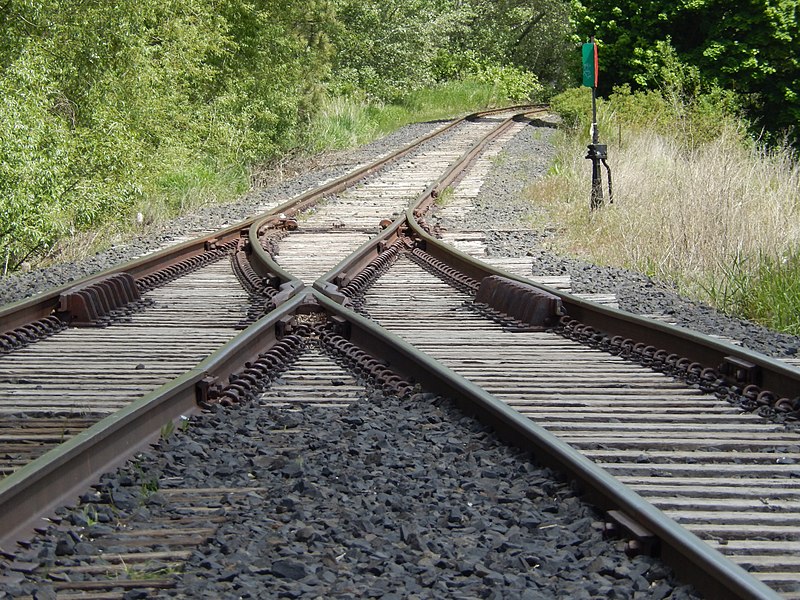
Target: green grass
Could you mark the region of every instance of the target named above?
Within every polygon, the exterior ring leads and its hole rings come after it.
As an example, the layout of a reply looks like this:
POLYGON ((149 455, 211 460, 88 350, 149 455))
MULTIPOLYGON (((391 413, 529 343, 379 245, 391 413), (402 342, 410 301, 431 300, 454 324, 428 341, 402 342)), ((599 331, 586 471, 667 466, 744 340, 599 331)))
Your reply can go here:
POLYGON ((247 191, 249 185, 247 168, 239 165, 221 163, 207 157, 180 157, 170 162, 154 177, 143 195, 146 200, 134 207, 133 216, 142 211, 146 222, 161 221, 198 208, 236 198, 247 191))
POLYGON ((743 316, 776 330, 800 336, 800 250, 795 250, 791 255, 781 258, 761 255, 753 258, 737 260, 726 266, 726 277, 719 281, 712 281, 704 290, 713 304, 728 313, 743 316))
POLYGON ((448 83, 429 89, 415 91, 393 104, 374 103, 363 99, 343 98, 330 98, 311 123, 306 138, 307 151, 314 152, 351 147, 371 141, 411 123, 447 119, 502 103, 504 99, 499 97, 493 85, 468 80, 448 83))
MULTIPOLYGON (((744 135, 745 127, 723 111, 703 106, 703 112, 690 113, 692 108, 660 101, 653 93, 637 97, 623 96, 600 105, 601 140, 607 142, 614 179, 615 203, 596 211, 589 210, 591 164, 584 158, 588 141, 586 127, 566 128, 555 137, 558 155, 548 174, 528 190, 530 199, 547 212, 534 226, 553 223, 559 232, 558 250, 601 264, 638 270, 694 299, 706 302, 725 312, 778 330, 800 335, 800 164, 791 149, 762 147, 744 135), (668 121, 681 124, 671 129, 663 125, 668 121)), ((575 91, 553 105, 566 104, 565 116, 567 120, 591 105, 575 91)))
POLYGON ((113 222, 105 227, 63 238, 33 266, 38 267, 57 262, 78 260, 101 250, 134 234, 146 234, 151 229, 179 215, 202 207, 236 200, 249 189, 251 181, 264 179, 263 172, 272 172, 288 159, 312 166, 314 154, 362 145, 411 123, 446 119, 506 103, 498 94, 496 85, 472 81, 459 81, 413 92, 392 105, 348 98, 329 98, 303 134, 304 143, 283 156, 272 157, 269 162, 261 165, 234 164, 217 160, 210 156, 196 156, 173 148, 170 155, 159 157, 157 171, 149 173, 145 183, 137 192, 127 212, 118 214, 113 222))
POLYGON ((59 241, 49 253, 41 257, 37 266, 45 266, 52 263, 79 260, 100 251, 135 234, 144 234, 168 220, 201 207, 235 200, 249 189, 249 173, 245 166, 221 163, 210 158, 173 157, 164 164, 158 172, 151 174, 147 182, 127 211, 119 213, 113 222, 104 227, 76 233, 59 241))

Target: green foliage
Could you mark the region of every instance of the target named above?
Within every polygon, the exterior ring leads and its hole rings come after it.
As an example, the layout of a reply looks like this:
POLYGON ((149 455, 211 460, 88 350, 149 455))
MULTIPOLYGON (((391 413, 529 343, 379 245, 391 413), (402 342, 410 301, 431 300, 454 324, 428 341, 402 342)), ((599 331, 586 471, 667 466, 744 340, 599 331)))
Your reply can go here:
POLYGON ((0 45, 0 256, 8 269, 51 250, 59 238, 110 223, 132 220, 145 198, 165 194, 182 205, 182 173, 197 172, 197 165, 215 165, 224 173, 236 166, 275 154, 297 144, 298 125, 306 120, 319 92, 319 81, 329 71, 330 49, 325 31, 333 18, 329 1, 274 0, 251 3, 238 0, 140 0, 134 3, 97 3, 86 0, 7 0, 0 15, 4 33, 0 45))
POLYGON ((550 99, 550 106, 553 111, 560 115, 566 125, 576 130, 583 129, 587 130, 591 122, 592 113, 591 110, 592 104, 591 89, 586 87, 577 87, 568 89, 550 99))
POLYGON ((483 83, 494 85, 498 91, 498 96, 507 98, 513 101, 523 102, 541 98, 544 90, 533 73, 511 66, 501 66, 493 65, 483 69, 474 76, 476 80, 483 83))
POLYGON ((466 73, 473 74, 490 65, 510 65, 534 73, 547 91, 547 96, 569 84, 575 63, 572 53, 572 26, 570 22, 570 2, 566 0, 504 0, 488 1, 475 0, 452 3, 460 12, 447 44, 442 46, 446 58, 442 65, 447 67, 445 73, 466 73))
MULTIPOLYGON (((717 138, 724 131, 736 130, 739 126, 740 119, 730 98, 730 93, 717 89, 695 96, 684 94, 684 89, 676 84, 676 87, 653 90, 632 91, 629 85, 618 86, 606 99, 598 98, 598 125, 602 137, 619 137, 623 128, 628 132, 645 130, 669 137, 675 137, 689 149, 717 138)), ((591 121, 591 89, 584 87, 570 89, 552 98, 550 102, 551 108, 560 115, 566 124, 575 130, 589 132, 591 121)))
POLYGON ((368 142, 410 123, 441 119, 478 110, 507 99, 499 95, 496 86, 469 80, 445 83, 410 93, 397 102, 390 104, 369 102, 364 99, 337 97, 325 101, 310 125, 306 142, 309 151, 318 151, 330 148, 342 148, 368 142))
MULTIPOLYGON (((600 43, 601 61, 600 93, 608 94, 613 87, 626 83, 649 88, 662 86, 664 67, 675 74, 675 59, 684 65, 684 81, 693 80, 691 93, 706 92, 714 85, 733 93, 758 123, 776 134, 795 127, 800 120, 800 59, 797 52, 800 35, 797 2, 793 0, 754 0, 744 3, 732 3, 721 0, 683 0, 676 2, 661 0, 645 3, 628 0, 616 0, 610 3, 576 1, 573 17, 581 38, 596 35, 600 43)), ((673 88, 676 82, 666 81, 673 88)))
POLYGON ((568 39, 568 1, 550 0, 533 6, 520 0, 503 0, 496 2, 481 0, 338 0, 337 15, 340 25, 332 37, 336 52, 331 89, 337 94, 345 95, 364 90, 368 97, 390 102, 398 100, 410 92, 440 82, 471 78, 495 84, 512 99, 521 100, 542 95, 543 89, 538 82, 542 77, 552 86, 563 80, 566 69, 560 57, 568 39))
POLYGON ((431 65, 442 40, 448 33, 447 19, 452 15, 438 6, 442 3, 433 0, 339 0, 337 14, 341 27, 335 32, 334 43, 337 51, 335 67, 337 92, 345 94, 360 90, 379 100, 396 100, 409 91, 427 86, 433 82, 431 65))
POLYGON ((175 430, 175 423, 170 420, 161 427, 160 432, 160 438, 163 440, 169 440, 173 434, 175 430))
POLYGON ((796 155, 789 147, 777 148, 755 144, 731 108, 729 94, 720 90, 693 95, 675 81, 672 88, 633 91, 624 85, 597 103, 601 140, 609 144, 609 161, 614 173, 615 203, 593 213, 588 210, 589 182, 585 154, 591 111, 591 91, 587 88, 572 89, 552 99, 551 104, 571 127, 555 138, 563 145, 548 177, 535 187, 531 196, 546 207, 561 232, 562 248, 583 253, 596 262, 634 269, 675 286, 681 292, 736 315, 790 333, 800 334, 800 257, 799 248, 800 170, 796 155))
POLYGON ((796 250, 781 258, 763 254, 750 257, 739 256, 730 263, 723 265, 726 277, 720 281, 712 281, 703 288, 713 304, 723 310, 763 324, 773 329, 800 336, 800 253, 796 250))
POLYGON ((133 2, 94 2, 83 0, 4 0, 0 5, 0 201, 0 256, 5 272, 56 253, 65 238, 88 231, 132 228, 140 211, 146 224, 200 203, 243 191, 249 166, 307 143, 309 131, 319 131, 319 112, 345 98, 332 118, 343 122, 329 129, 336 145, 354 143, 353 130, 386 131, 384 123, 399 123, 410 114, 433 113, 428 107, 418 110, 426 89, 434 89, 443 104, 456 112, 485 103, 539 99, 562 80, 567 71, 559 54, 568 39, 568 0, 541 0, 533 4, 519 0, 144 0, 133 2), (358 107, 373 102, 369 111, 358 107))
POLYGON ((544 86, 548 96, 569 86, 573 79, 573 73, 579 72, 580 59, 572 53, 574 29, 570 20, 571 2, 567 0, 501 0, 497 2, 478 2, 484 11, 481 22, 486 33, 485 46, 481 46, 483 54, 493 47, 515 65, 533 72, 544 86))

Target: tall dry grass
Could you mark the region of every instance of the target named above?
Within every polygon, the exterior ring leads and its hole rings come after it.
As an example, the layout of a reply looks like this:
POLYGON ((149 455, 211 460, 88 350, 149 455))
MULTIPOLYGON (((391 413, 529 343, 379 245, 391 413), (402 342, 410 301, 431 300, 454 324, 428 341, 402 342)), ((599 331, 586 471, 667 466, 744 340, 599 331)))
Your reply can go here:
POLYGON ((726 311, 759 320, 776 328, 800 334, 800 166, 789 149, 766 149, 745 141, 742 132, 728 125, 713 140, 699 144, 685 144, 685 136, 672 137, 637 128, 612 141, 609 150, 614 179, 615 202, 597 211, 589 212, 590 162, 584 159, 585 147, 577 136, 566 135, 557 162, 550 176, 530 190, 532 199, 548 208, 549 216, 561 229, 564 248, 602 263, 643 271, 656 279, 673 284, 682 292, 713 304, 726 311))

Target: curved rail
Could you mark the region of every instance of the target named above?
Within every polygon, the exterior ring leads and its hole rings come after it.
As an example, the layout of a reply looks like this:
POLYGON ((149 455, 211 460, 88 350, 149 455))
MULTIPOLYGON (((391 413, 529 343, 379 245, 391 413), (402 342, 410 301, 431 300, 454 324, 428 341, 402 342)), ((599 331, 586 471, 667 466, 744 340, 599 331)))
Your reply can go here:
POLYGON ((342 177, 317 190, 302 195, 270 211, 267 216, 249 219, 213 233, 114 267, 102 273, 82 278, 38 295, 0 308, 0 334, 53 314, 58 309, 61 293, 110 275, 125 273, 139 280, 160 270, 240 240, 244 229, 249 229, 254 269, 278 279, 280 290, 274 300, 285 303, 285 309, 267 315, 190 372, 146 396, 120 412, 103 420, 58 448, 53 450, 0 481, 0 544, 8 543, 22 532, 31 530, 37 520, 51 508, 66 501, 95 478, 96 474, 120 462, 153 439, 165 423, 187 413, 208 396, 208 390, 253 356, 256 338, 260 348, 274 340, 284 328, 281 318, 303 301, 303 283, 277 265, 258 242, 257 232, 271 219, 280 219, 280 214, 300 206, 309 206, 326 195, 364 177, 399 156, 407 154, 423 143, 462 122, 510 109, 503 108, 470 115, 439 130, 419 138, 396 153, 342 177))
MULTIPOLYGON (((267 230, 282 226, 302 212, 313 206, 325 197, 343 190, 354 182, 370 175, 390 163, 409 154, 422 144, 456 127, 466 121, 470 121, 487 115, 514 110, 540 111, 544 109, 542 105, 522 106, 491 110, 472 114, 451 123, 443 128, 425 135, 393 154, 363 167, 346 176, 310 191, 274 209, 268 214, 255 220, 249 227, 248 240, 251 251, 251 262, 255 271, 262 275, 277 274, 283 283, 287 283, 294 278, 279 267, 260 243, 260 238, 267 230)), ((484 139, 478 147, 470 151, 470 158, 478 154, 495 136, 491 135, 488 139, 484 139)), ((433 196, 437 195, 437 186, 432 186, 426 193, 433 196)))
MULTIPOLYGON (((574 476, 602 507, 615 507, 632 514, 662 540, 664 558, 681 570, 713 598, 776 598, 775 593, 651 506, 576 451, 490 395, 377 326, 316 291, 303 291, 297 280, 277 266, 258 241, 258 232, 286 213, 289 202, 250 224, 249 240, 253 256, 257 256, 255 269, 279 278, 288 300, 211 356, 198 367, 18 471, 0 483, 0 530, 5 534, 0 543, 6 543, 31 527, 40 515, 92 482, 97 471, 109 468, 137 450, 149 442, 164 423, 190 411, 209 397, 208 393, 260 353, 276 343, 290 328, 293 313, 320 312, 337 324, 353 344, 388 361, 394 371, 433 390, 460 400, 465 408, 482 416, 512 441, 536 453, 539 458, 574 476)), ((313 285, 319 290, 334 295, 337 275, 343 284, 357 276, 358 271, 408 227, 431 254, 439 253, 474 278, 482 279, 495 271, 461 253, 442 246, 416 223, 415 212, 425 202, 432 202, 436 194, 458 175, 454 167, 406 212, 407 225, 398 218, 379 240, 364 245, 353 257, 340 264, 340 272, 331 272, 313 285)), ((570 314, 584 310, 592 318, 594 306, 540 286, 548 292, 559 296, 570 314)), ((635 317, 610 309, 602 309, 610 323, 638 321, 635 317)), ((330 191, 304 196, 296 202, 309 206, 330 191)), ((241 232, 241 224, 227 229, 233 239, 241 232)), ((465 154, 461 163, 468 164, 477 152, 465 154)), ((658 324, 656 329, 669 332, 675 328, 658 324)), ((115 268, 115 272, 131 268, 128 264, 115 268)), ((645 325, 636 323, 633 332, 645 325)), ((728 351, 727 344, 715 343, 728 351)), ((505 274, 521 282, 526 280, 505 274)))
POLYGON ((240 369, 242 365, 276 343, 281 320, 303 302, 303 296, 298 296, 238 335, 228 344, 211 355, 194 369, 103 420, 0 481, 0 547, 9 545, 36 526, 39 519, 89 487, 100 474, 113 468, 154 441, 165 424, 197 410, 198 404, 204 400, 210 387, 240 369))
MULTIPOLYGON (((474 154, 469 153, 445 175, 428 188, 406 212, 405 217, 397 219, 381 236, 369 242, 313 284, 317 292, 342 305, 343 314, 350 299, 339 291, 357 277, 364 267, 378 257, 400 237, 406 235, 411 239, 408 243, 422 248, 430 255, 477 282, 495 274, 534 287, 559 298, 567 314, 598 331, 659 348, 710 368, 719 369, 731 382, 762 385, 777 394, 792 397, 800 393, 800 371, 761 355, 682 328, 659 323, 618 310, 597 305, 489 266, 441 242, 429 234, 418 220, 440 191, 445 189, 460 170, 470 163, 474 154)), ((417 358, 416 368, 407 363, 415 350, 402 341, 406 355, 391 358, 392 367, 404 372, 403 364, 426 387, 453 397, 462 398, 468 395, 470 405, 518 443, 533 444, 539 455, 544 454, 551 465, 570 474, 604 507, 624 511, 655 534, 663 545, 662 556, 680 571, 691 574, 690 579, 712 597, 776 598, 775 592, 671 519, 599 468, 594 463, 529 420, 471 384, 464 389, 440 388, 441 383, 425 378, 420 367, 440 368, 436 362, 417 358)), ((350 323, 358 322, 360 327, 352 332, 352 339, 359 345, 367 344, 360 329, 368 327, 365 319, 348 315, 350 323)))
POLYGON ((761 354, 697 332, 649 319, 617 309, 593 303, 483 263, 430 235, 418 221, 435 200, 479 152, 470 151, 435 183, 428 187, 407 210, 404 218, 400 218, 378 238, 373 239, 315 283, 314 287, 332 297, 338 293, 336 287, 344 287, 367 264, 381 253, 398 236, 397 232, 406 228, 417 244, 430 255, 478 282, 489 276, 497 275, 535 287, 560 299, 569 317, 601 334, 633 344, 641 344, 652 352, 660 350, 669 355, 676 355, 698 366, 698 376, 705 369, 711 369, 725 377, 725 383, 745 387, 750 385, 756 394, 763 392, 776 400, 782 397, 800 404, 800 369, 761 354))
POLYGON ((253 251, 253 267, 261 275, 277 275, 281 280, 281 284, 291 282, 293 278, 279 269, 257 241, 257 232, 269 224, 279 221, 281 213, 292 216, 311 206, 325 196, 345 188, 389 163, 406 155, 422 144, 448 131, 464 122, 500 112, 533 107, 513 107, 492 109, 471 114, 416 139, 396 152, 362 167, 353 172, 340 177, 319 188, 293 198, 263 215, 253 217, 217 231, 96 273, 53 288, 35 296, 5 305, 0 307, 0 335, 53 315, 58 310, 60 296, 72 289, 84 286, 111 275, 127 273, 138 280, 240 239, 243 230, 248 230, 253 251))
POLYGON ((330 313, 348 322, 350 330, 349 340, 368 353, 384 358, 394 371, 420 384, 426 389, 458 400, 465 411, 478 415, 482 421, 489 423, 507 440, 534 454, 538 460, 574 478, 595 504, 604 509, 617 509, 633 516, 661 540, 661 556, 674 567, 681 576, 696 585, 711 598, 773 599, 779 597, 774 591, 682 527, 577 451, 507 405, 391 333, 315 291, 316 300, 330 313))

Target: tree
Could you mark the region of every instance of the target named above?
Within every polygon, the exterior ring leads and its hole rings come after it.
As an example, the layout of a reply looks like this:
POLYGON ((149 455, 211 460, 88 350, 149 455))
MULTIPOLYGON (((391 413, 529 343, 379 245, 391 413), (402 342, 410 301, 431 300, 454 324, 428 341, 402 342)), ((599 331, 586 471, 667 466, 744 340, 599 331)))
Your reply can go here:
POLYGON ((604 2, 593 0, 575 0, 574 19, 580 36, 596 35, 602 52, 601 93, 606 94, 616 85, 630 83, 640 87, 652 87, 660 84, 654 78, 663 59, 657 45, 667 43, 673 46, 681 60, 698 67, 704 81, 710 86, 716 84, 739 94, 743 104, 760 124, 774 132, 793 127, 800 121, 800 61, 797 50, 800 40, 796 0, 747 0, 733 4, 724 0, 658 0, 646 3, 623 0, 604 2))

